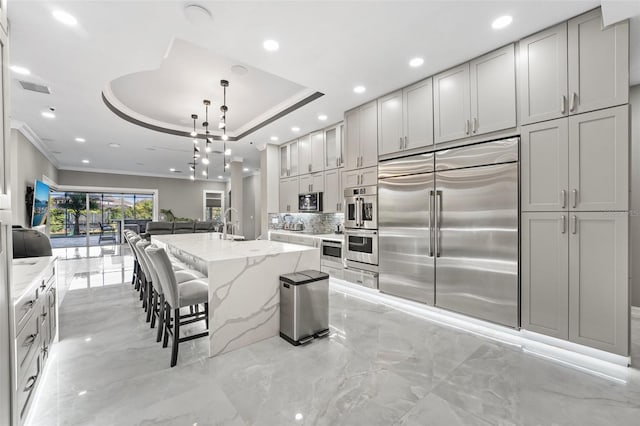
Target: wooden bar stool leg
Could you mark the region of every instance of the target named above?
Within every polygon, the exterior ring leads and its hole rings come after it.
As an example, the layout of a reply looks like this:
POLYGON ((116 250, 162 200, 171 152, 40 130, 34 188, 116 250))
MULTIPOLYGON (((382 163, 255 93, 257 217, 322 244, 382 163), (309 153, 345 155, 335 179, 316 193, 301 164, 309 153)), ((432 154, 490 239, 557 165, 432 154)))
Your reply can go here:
POLYGON ((153 293, 153 298, 151 310, 151 323, 150 328, 154 328, 155 327, 157 312, 158 314, 158 295, 154 288, 153 293))
POLYGON ((174 367, 177 363, 178 351, 180 336, 180 314, 179 309, 174 309, 174 316, 173 337, 172 348, 171 363, 171 367, 174 367))
POLYGON ((207 331, 209 328, 209 305, 208 303, 204 303, 204 310, 206 327, 207 331))
POLYGON ((157 335, 156 342, 161 342, 163 336, 164 324, 165 307, 164 294, 163 294, 159 296, 159 303, 158 326, 158 330, 157 335))
POLYGON ((163 346, 165 349, 168 345, 169 331, 171 328, 171 310, 169 305, 165 303, 165 309, 164 307, 165 313, 165 325, 163 342, 163 346))

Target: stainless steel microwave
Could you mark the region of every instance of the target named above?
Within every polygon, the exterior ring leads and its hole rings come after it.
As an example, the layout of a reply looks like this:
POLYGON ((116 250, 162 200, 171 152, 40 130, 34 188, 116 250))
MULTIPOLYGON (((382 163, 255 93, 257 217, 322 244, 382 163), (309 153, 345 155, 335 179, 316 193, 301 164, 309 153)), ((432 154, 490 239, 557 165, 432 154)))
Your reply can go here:
POLYGON ((323 208, 322 200, 323 198, 323 192, 312 192, 314 193, 299 194, 298 203, 298 210, 301 212, 322 212, 323 208))

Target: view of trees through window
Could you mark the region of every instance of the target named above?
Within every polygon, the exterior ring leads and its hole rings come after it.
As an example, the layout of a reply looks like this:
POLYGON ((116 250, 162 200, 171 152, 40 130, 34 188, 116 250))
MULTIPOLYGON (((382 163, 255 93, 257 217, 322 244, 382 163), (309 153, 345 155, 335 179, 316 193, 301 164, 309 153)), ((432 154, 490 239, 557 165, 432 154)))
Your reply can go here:
POLYGON ((87 233, 91 236, 90 245, 101 245, 103 241, 111 243, 115 241, 119 243, 123 227, 133 227, 139 230, 144 228, 144 224, 153 219, 154 202, 153 194, 92 193, 88 194, 89 202, 87 207, 87 193, 81 192, 52 192, 50 198, 51 210, 50 214, 49 231, 52 238, 65 238, 72 247, 84 243, 80 240, 75 243, 69 239, 86 239, 87 233))

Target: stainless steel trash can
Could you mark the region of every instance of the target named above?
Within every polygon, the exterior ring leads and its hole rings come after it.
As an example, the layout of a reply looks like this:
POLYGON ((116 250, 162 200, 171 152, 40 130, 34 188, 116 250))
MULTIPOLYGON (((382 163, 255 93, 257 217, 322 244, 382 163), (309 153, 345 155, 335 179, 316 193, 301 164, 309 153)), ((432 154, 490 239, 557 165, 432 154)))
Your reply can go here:
POLYGON ((329 274, 314 270, 308 270, 299 272, 281 275, 280 280, 280 336, 294 345, 304 344, 316 338, 325 336, 329 334, 328 325, 329 321, 328 314, 329 303, 328 290, 329 274))

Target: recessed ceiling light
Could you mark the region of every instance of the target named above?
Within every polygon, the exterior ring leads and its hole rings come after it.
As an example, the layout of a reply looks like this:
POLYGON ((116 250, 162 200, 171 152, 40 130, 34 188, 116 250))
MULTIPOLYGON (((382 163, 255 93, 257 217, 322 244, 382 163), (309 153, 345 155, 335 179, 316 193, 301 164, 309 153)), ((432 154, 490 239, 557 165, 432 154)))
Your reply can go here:
POLYGON ((87 394, 87 390, 83 390, 79 392, 78 391, 78 396, 83 396, 87 394))
POLYGON ((60 10, 53 10, 52 15, 55 19, 64 24, 69 26, 73 26, 77 25, 77 21, 78 22, 76 18, 70 14, 64 11, 60 10))
POLYGON ((174 168, 170 168, 170 170, 169 168, 170 172, 174 172, 177 170, 174 168))
POLYGON ((272 141, 277 141, 280 139, 276 136, 271 136, 270 139, 272 141))
POLYGON ((195 180, 195 176, 191 175, 190 174, 190 179, 193 180, 195 180))
POLYGON ((263 41, 263 46, 265 50, 272 52, 276 52, 279 48, 279 44, 277 41, 270 39, 263 41))
POLYGON ((239 75, 245 75, 248 73, 248 69, 245 67, 241 65, 233 65, 231 68, 232 73, 239 75))
POLYGON ((218 178, 219 179, 223 179, 223 176, 219 175, 218 178))
POLYGON ((501 29, 506 27, 511 24, 513 19, 512 16, 506 15, 505 15, 495 19, 492 23, 492 28, 498 30, 496 29, 501 29))
POLYGON ((224 133, 221 137, 221 138, 223 141, 227 141, 228 140, 228 136, 225 134, 224 133))
POLYGON ((210 163, 209 159, 205 157, 206 158, 204 158, 201 160, 203 164, 208 165, 210 163))
POLYGON ((422 66, 424 63, 424 59, 420 57, 416 57, 412 59, 411 59, 409 63, 410 66, 416 68, 422 66))
POLYGON ((10 68, 12 71, 18 74, 25 75, 30 75, 30 70, 24 67, 15 65, 10 66, 10 68))
POLYGON ((42 116, 46 118, 52 119, 56 117, 54 113, 50 111, 45 111, 41 113, 42 116))
POLYGON ((366 90, 365 86, 359 85, 354 87, 353 91, 358 94, 364 93, 366 90))
POLYGON ((318 115, 318 119, 321 121, 326 121, 328 119, 327 115, 323 114, 319 114, 321 115, 318 115))
POLYGON ((300 128, 296 126, 295 126, 291 128, 291 131, 295 132, 299 132, 300 130, 300 128))
POLYGON ((244 173, 245 172, 248 172, 249 170, 249 168, 243 168, 244 173))
POLYGON ((232 151, 230 148, 225 150, 224 155, 229 156, 231 155, 232 151))
POLYGON ((193 137, 196 137, 197 136, 197 132, 196 131, 192 131, 191 133, 190 131, 190 135, 193 137))
POLYGON ((108 146, 112 148, 119 148, 121 145, 117 143, 110 143, 108 146))
POLYGON ((75 137, 75 141, 79 143, 85 143, 86 141, 86 139, 81 137, 77 137, 76 139, 75 137))
POLYGON ((84 160, 83 158, 82 163, 87 164, 91 163, 90 162, 89 160, 85 159, 84 160))

